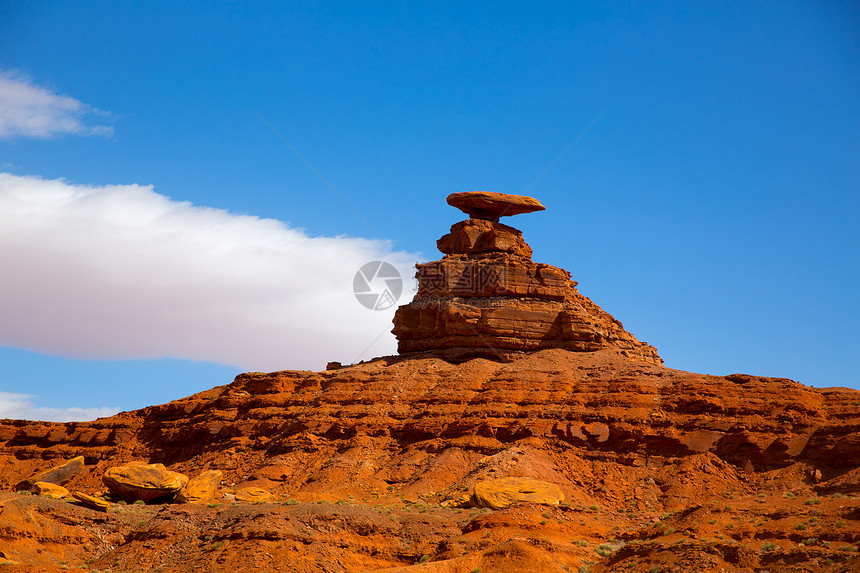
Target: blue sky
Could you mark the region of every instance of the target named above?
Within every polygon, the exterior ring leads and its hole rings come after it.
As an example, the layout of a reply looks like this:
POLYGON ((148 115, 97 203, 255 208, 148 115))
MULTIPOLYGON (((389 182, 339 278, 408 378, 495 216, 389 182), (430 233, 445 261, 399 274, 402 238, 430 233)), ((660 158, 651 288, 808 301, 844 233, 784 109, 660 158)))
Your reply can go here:
POLYGON ((352 298, 352 274, 367 260, 389 259, 407 276, 414 261, 439 258, 434 241, 462 216, 443 201, 451 191, 483 190, 529 194, 542 200, 548 210, 510 219, 534 249, 534 259, 570 270, 581 291, 623 322, 637 337, 656 345, 669 367, 714 374, 739 372, 791 378, 810 385, 860 387, 856 372, 860 241, 860 10, 854 2, 629 3, 625 2, 337 2, 250 3, 8 2, 0 10, 0 178, 0 416, 55 418, 84 417, 159 403, 228 382, 240 371, 324 367, 327 359, 348 362, 394 351, 389 326, 393 310, 368 311, 352 298), (299 151, 330 187, 284 143, 299 151))

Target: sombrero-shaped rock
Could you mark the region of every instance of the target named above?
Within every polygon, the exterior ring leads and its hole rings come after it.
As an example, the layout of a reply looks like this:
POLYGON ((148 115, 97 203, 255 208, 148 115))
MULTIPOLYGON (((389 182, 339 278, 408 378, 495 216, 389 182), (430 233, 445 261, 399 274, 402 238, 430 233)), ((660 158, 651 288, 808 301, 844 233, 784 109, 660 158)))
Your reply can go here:
POLYGON ((447 197, 447 203, 461 210, 472 218, 489 220, 497 222, 500 217, 545 210, 544 206, 536 199, 527 196, 490 192, 479 191, 477 192, 467 192, 453 193, 447 197))

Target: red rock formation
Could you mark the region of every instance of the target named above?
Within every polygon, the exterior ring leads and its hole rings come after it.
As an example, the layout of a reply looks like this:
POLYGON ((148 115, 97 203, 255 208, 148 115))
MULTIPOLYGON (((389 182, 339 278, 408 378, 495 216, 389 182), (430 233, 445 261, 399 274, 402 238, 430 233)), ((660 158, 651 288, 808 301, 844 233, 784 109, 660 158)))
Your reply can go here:
POLYGON ((708 376, 665 368, 653 348, 637 341, 610 316, 577 292, 566 271, 534 262, 518 231, 493 221, 512 200, 492 196, 477 207, 485 217, 459 223, 439 243, 444 259, 419 266, 420 292, 434 306, 402 307, 396 316, 401 343, 424 351, 316 372, 298 371, 241 374, 231 383, 180 400, 91 422, 53 423, 0 419, 0 514, 0 563, 5 571, 287 571, 483 572, 744 571, 854 573, 860 568, 860 392, 843 388, 813 389, 789 380, 744 375, 708 376), (189 485, 180 499, 207 503, 121 505, 101 484, 108 468, 131 462, 157 463, 206 483, 196 496, 189 485), (35 475, 65 479, 81 504, 11 490, 35 475), (513 504, 479 501, 485 492, 503 494, 517 483, 513 504), (492 359, 465 359, 486 350, 492 359), (539 485, 553 495, 532 497, 539 485))
MULTIPOLYGON (((419 288, 412 302, 399 308, 393 318, 399 353, 432 352, 449 360, 463 360, 476 357, 507 360, 521 352, 552 348, 560 348, 573 351, 591 351, 610 347, 650 362, 662 362, 655 348, 638 340, 624 329, 621 323, 578 292, 568 272, 557 267, 531 262, 532 251, 517 229, 473 215, 471 219, 452 225, 450 233, 439 239, 437 246, 445 255, 442 260, 416 265, 419 288)), ((496 194, 488 202, 483 193, 461 193, 452 195, 455 205, 471 213, 476 208, 463 206, 477 201, 488 218, 536 210, 528 207, 531 198, 496 194)))
POLYGON ((787 380, 742 375, 708 376, 684 372, 626 357, 612 349, 581 353, 555 349, 530 353, 508 363, 477 359, 455 365, 436 358, 391 357, 329 371, 242 374, 233 382, 181 400, 92 422, 53 423, 0 420, 0 510, 0 543, 13 561, 81 566, 94 557, 95 569, 140 570, 142 566, 177 571, 325 571, 323 564, 340 561, 343 572, 417 565, 424 554, 443 571, 528 571, 531 563, 548 563, 544 571, 576 570, 590 561, 645 572, 657 564, 667 571, 683 562, 682 571, 751 570, 790 571, 799 562, 822 571, 852 571, 860 559, 854 549, 860 535, 860 421, 860 392, 844 389, 815 389, 787 380), (106 514, 9 491, 23 478, 80 454, 87 464, 67 487, 97 494, 106 469, 134 459, 163 464, 188 476, 215 469, 224 473, 219 496, 210 505, 112 506, 106 514), (558 507, 519 505, 485 514, 456 509, 480 482, 522 476, 558 485, 567 504, 558 507), (224 493, 235 493, 257 486, 275 494, 280 504, 231 505, 224 493), (612 539, 629 542, 602 557, 595 549, 612 539), (762 543, 774 543, 775 550, 762 552, 762 543))
POLYGON ((464 192, 462 193, 454 193, 448 196, 447 201, 449 205, 456 207, 474 219, 485 219, 496 223, 501 216, 509 216, 537 211, 546 210, 540 202, 533 198, 525 196, 505 194, 493 192, 464 192))

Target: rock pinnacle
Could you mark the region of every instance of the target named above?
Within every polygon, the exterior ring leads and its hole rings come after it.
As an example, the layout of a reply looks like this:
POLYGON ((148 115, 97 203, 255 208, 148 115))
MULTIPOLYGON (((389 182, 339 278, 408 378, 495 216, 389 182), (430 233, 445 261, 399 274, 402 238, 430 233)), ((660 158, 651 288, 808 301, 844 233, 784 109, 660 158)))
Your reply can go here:
POLYGON ((436 242, 444 256, 441 260, 417 265, 418 290, 412 302, 398 308, 393 321, 400 355, 425 351, 455 362, 478 357, 507 361, 521 354, 551 348, 558 348, 576 352, 588 352, 609 348, 628 356, 655 363, 663 362, 653 347, 638 340, 610 315, 576 290, 576 283, 564 269, 531 261, 532 250, 523 239, 521 231, 498 222, 499 217, 531 212, 546 209, 539 201, 530 197, 487 192, 449 194, 447 202, 469 215, 470 219, 455 223, 448 233, 436 242))

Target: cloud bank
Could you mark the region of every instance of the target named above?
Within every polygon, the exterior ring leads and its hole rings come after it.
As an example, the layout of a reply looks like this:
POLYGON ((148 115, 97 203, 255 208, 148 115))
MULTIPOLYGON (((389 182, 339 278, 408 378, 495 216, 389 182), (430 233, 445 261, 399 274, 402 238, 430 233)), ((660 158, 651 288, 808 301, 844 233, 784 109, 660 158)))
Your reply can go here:
POLYGON ((93 115, 106 115, 72 97, 57 94, 53 91, 36 85, 15 73, 7 71, 0 71, 0 138, 9 138, 19 136, 45 138, 63 134, 112 136, 113 127, 101 125, 89 125, 85 122, 93 115))
MULTIPOLYGON (((368 310, 356 300, 352 291, 354 274, 365 262, 382 259, 393 264, 405 279, 401 304, 411 296, 414 254, 393 251, 388 242, 346 237, 312 237, 281 222, 174 201, 143 185, 86 186, 0 172, 0 344, 68 357, 94 359, 150 359, 166 357, 216 362, 255 371, 287 369, 321 369, 330 360, 349 362, 395 352, 395 339, 390 333, 394 307, 384 311, 368 310)), ((27 399, 19 395, 9 403, 18 403, 27 399)))
POLYGON ((0 391, 0 418, 37 420, 57 422, 82 421, 89 421, 101 417, 106 417, 116 414, 120 409, 107 407, 95 408, 59 408, 37 407, 30 399, 36 397, 31 395, 10 393, 0 391))

